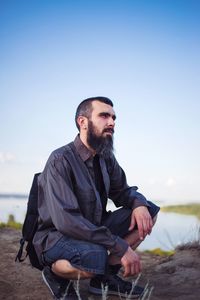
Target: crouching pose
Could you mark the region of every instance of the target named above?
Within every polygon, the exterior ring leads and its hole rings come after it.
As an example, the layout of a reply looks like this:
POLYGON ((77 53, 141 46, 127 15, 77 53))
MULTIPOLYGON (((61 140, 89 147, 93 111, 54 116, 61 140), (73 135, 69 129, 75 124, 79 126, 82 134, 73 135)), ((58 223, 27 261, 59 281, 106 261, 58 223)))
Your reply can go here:
POLYGON ((143 292, 143 288, 137 285, 132 291, 132 284, 116 275, 122 265, 124 272, 124 278, 141 272, 141 266, 139 257, 134 251, 144 238, 150 233, 155 222, 159 207, 149 201, 138 191, 136 186, 128 186, 124 171, 119 165, 113 153, 113 137, 116 117, 111 99, 103 97, 94 97, 82 101, 77 108, 75 120, 79 133, 74 141, 54 151, 50 156, 43 171, 38 179, 39 189, 39 226, 34 238, 34 246, 39 259, 44 266, 43 278, 55 299, 62 299, 65 292, 65 300, 76 296, 71 280, 90 278, 89 291, 100 296, 103 288, 107 287, 109 295, 118 295, 122 297, 128 294, 130 298, 139 298, 143 292), (109 197, 118 209, 112 212, 107 210, 107 203, 109 197))

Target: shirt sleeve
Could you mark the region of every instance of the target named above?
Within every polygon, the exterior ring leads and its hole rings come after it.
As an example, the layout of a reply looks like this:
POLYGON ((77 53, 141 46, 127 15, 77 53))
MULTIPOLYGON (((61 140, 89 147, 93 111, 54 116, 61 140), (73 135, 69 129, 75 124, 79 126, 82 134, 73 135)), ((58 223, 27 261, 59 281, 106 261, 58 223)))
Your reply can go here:
POLYGON ((114 202, 117 207, 121 206, 134 209, 140 206, 149 206, 147 200, 141 193, 137 192, 138 188, 137 186, 129 186, 127 183, 126 176, 123 170, 118 163, 115 157, 113 156, 110 160, 108 169, 110 178, 110 185, 109 198, 114 202))
POLYGON ((50 227, 53 226, 61 233, 77 239, 81 239, 102 245, 112 253, 122 258, 128 247, 127 242, 117 236, 112 234, 109 229, 104 226, 97 226, 93 224, 82 215, 78 203, 77 199, 73 190, 73 185, 72 174, 70 174, 70 168, 64 161, 54 160, 49 162, 43 173, 39 183, 39 196, 45 204, 42 212, 43 216, 49 216, 50 220, 46 220, 50 227))

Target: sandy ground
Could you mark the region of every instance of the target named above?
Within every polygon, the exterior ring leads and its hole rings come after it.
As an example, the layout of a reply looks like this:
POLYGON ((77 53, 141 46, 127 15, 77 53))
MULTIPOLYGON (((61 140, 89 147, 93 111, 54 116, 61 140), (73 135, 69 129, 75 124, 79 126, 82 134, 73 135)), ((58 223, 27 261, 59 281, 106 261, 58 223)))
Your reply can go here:
MULTIPOLYGON (((200 247, 176 251, 176 254, 170 257, 164 258, 154 255, 140 253, 143 266, 143 271, 139 282, 143 285, 149 281, 149 290, 152 286, 153 290, 150 299, 153 300, 196 300, 200 299, 200 247)), ((0 299, 17 300, 23 300, 27 299, 31 300, 35 300, 39 299, 44 300, 52 299, 48 289, 42 280, 40 271, 31 267, 27 259, 24 263, 16 263, 14 261, 19 245, 19 239, 21 235, 20 231, 7 228, 0 229, 0 249, 1 253, 0 266, 0 299)), ((82 281, 80 286, 84 299, 100 299, 100 297, 93 296, 87 292, 88 285, 88 281, 82 281)), ((119 299, 119 297, 107 297, 113 300, 119 299)))

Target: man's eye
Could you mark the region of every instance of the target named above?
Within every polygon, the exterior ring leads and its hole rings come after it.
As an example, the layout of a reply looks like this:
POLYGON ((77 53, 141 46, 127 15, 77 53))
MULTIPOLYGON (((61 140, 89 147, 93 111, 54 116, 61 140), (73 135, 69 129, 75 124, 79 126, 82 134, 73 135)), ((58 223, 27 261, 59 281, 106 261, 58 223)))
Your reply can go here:
POLYGON ((101 114, 102 119, 103 118, 107 118, 109 116, 106 114, 101 114))

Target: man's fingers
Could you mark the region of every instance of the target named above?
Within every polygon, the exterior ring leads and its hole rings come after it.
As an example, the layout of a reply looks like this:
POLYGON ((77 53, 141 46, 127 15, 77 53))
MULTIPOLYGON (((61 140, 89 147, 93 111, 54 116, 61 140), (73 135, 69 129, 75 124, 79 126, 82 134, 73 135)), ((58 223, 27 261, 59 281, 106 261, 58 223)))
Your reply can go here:
POLYGON ((145 235, 150 234, 153 226, 153 223, 151 218, 145 218, 136 224, 138 224, 138 230, 140 239, 142 240, 147 236, 145 235))
POLYGON ((150 223, 149 234, 151 233, 153 225, 153 221, 151 217, 150 219, 150 223))
POLYGON ((142 223, 139 223, 138 226, 138 231, 140 240, 143 240, 144 238, 144 234, 143 227, 142 223))
POLYGON ((124 272, 123 276, 126 277, 130 275, 130 267, 127 263, 124 267, 124 272))
POLYGON ((135 226, 136 223, 135 218, 133 218, 132 216, 131 221, 129 228, 129 231, 133 230, 135 226))
POLYGON ((149 218, 147 224, 146 234, 150 234, 153 226, 153 222, 151 218, 149 218))
POLYGON ((131 231, 134 229, 135 225, 136 224, 131 224, 128 230, 131 231))
POLYGON ((137 274, 141 272, 141 266, 139 261, 137 262, 134 263, 136 264, 132 264, 131 269, 131 275, 133 275, 137 274))
POLYGON ((141 262, 139 260, 138 265, 138 273, 142 272, 141 271, 141 262))
POLYGON ((144 237, 150 232, 151 228, 149 220, 145 221, 144 219, 143 224, 144 237))
POLYGON ((135 221, 135 223, 137 223, 139 235, 139 237, 142 241, 146 236, 148 234, 150 234, 153 226, 153 222, 151 217, 146 207, 141 206, 133 210, 133 214, 135 221))
POLYGON ((136 274, 140 273, 141 269, 141 266, 140 261, 138 261, 135 267, 135 274, 136 274))
POLYGON ((131 268, 131 275, 134 275, 135 273, 135 265, 132 265, 131 268))
POLYGON ((121 259, 122 266, 124 267, 124 271, 123 276, 126 277, 139 273, 141 269, 140 260, 138 255, 129 247, 128 247, 127 251, 121 259))

